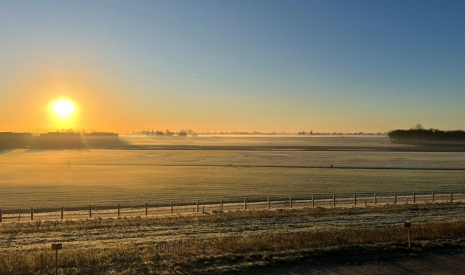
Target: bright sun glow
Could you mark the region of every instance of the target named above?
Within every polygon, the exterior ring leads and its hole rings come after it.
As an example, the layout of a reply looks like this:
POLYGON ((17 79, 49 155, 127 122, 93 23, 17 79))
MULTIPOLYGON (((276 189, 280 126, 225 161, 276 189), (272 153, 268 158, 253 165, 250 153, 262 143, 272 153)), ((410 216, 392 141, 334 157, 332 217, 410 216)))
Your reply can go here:
POLYGON ((65 100, 61 100, 52 104, 51 109, 57 114, 61 116, 66 117, 70 116, 74 111, 74 104, 69 101, 65 100))

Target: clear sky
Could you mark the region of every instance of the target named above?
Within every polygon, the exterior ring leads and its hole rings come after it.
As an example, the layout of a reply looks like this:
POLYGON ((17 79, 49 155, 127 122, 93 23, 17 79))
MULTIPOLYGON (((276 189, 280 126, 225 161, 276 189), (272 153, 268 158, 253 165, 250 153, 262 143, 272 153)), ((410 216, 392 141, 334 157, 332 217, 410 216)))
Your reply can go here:
POLYGON ((339 131, 381 131, 411 127, 419 122, 424 126, 445 129, 465 129, 465 1, 324 0, 318 1, 227 0, 175 1, 122 1, 110 0, 0 1, 0 131, 48 131, 60 128, 71 128, 125 132, 144 129, 177 130, 182 128, 200 131, 339 131), (67 120, 59 120, 50 111, 50 102, 63 98, 75 102, 76 112, 67 120))

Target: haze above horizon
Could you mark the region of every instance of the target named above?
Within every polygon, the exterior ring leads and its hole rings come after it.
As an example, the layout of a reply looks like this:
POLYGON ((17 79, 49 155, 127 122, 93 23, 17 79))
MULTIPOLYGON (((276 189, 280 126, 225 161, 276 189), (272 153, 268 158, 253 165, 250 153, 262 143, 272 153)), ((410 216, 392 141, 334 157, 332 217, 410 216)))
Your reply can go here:
POLYGON ((0 1, 0 131, 28 131, 39 132, 67 128, 123 132, 129 132, 145 129, 194 129, 199 132, 230 131, 295 132, 312 130, 318 132, 383 132, 422 123, 425 128, 465 129, 465 110, 462 106, 465 99, 465 37, 463 33, 465 26, 465 2, 461 1, 272 1, 181 1, 0 1))

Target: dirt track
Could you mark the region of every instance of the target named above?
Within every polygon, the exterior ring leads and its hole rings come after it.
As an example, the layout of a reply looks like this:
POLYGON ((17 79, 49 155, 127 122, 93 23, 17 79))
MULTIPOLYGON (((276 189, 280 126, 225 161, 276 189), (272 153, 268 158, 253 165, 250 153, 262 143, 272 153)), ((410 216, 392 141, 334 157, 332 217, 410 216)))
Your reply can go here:
POLYGON ((465 254, 459 254, 455 255, 433 255, 424 257, 417 259, 412 259, 396 261, 384 263, 372 263, 356 265, 342 265, 338 264, 332 265, 302 265, 290 267, 280 267, 264 270, 261 272, 254 272, 254 274, 261 275, 301 275, 320 274, 343 275, 357 275, 361 274, 374 275, 389 275, 393 274, 408 275, 416 274, 421 275, 429 274, 440 275, 446 275, 465 274, 465 254))

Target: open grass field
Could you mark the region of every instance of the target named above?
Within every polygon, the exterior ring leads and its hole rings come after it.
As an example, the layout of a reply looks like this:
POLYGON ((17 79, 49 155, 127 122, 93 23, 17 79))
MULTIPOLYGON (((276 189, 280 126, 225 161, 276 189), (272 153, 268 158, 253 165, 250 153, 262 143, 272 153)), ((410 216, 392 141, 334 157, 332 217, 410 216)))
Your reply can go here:
POLYGON ((149 137, 142 135, 122 135, 120 139, 129 145, 152 146, 162 145, 183 146, 227 147, 232 148, 241 146, 258 149, 264 147, 292 147, 297 146, 306 147, 324 147, 328 146, 337 147, 374 147, 378 148, 389 147, 413 147, 408 145, 391 144, 388 136, 324 136, 318 135, 310 136, 288 135, 213 135, 201 135, 195 138, 163 137, 149 137))
MULTIPOLYGON (((221 198, 259 197, 263 199, 267 197, 308 196, 315 194, 334 194, 412 192, 463 190, 465 182, 465 152, 387 152, 376 148, 384 143, 386 138, 373 137, 347 138, 314 138, 326 146, 347 142, 371 146, 374 150, 336 151, 304 151, 288 149, 273 150, 269 149, 245 150, 234 150, 233 142, 251 145, 254 138, 257 143, 269 143, 274 137, 259 138, 255 137, 244 140, 229 138, 229 150, 86 150, 24 150, 2 151, 0 155, 0 206, 4 209, 46 208, 66 206, 75 207, 90 205, 101 206, 121 204, 128 205, 141 205, 145 203, 170 202, 192 202, 198 199, 204 201, 217 201, 221 198)), ((302 139, 296 137, 297 142, 288 137, 284 140, 287 144, 302 143, 302 139)), ((278 136, 274 142, 283 142, 278 136)), ((194 142, 204 144, 208 141, 198 141, 194 142)))
POLYGON ((360 208, 277 210, 218 212, 201 214, 152 217, 137 217, 114 219, 94 219, 36 222, 8 223, 0 225, 0 274, 48 274, 52 272, 54 255, 49 248, 49 243, 62 242, 64 249, 60 253, 60 274, 254 274, 266 267, 306 264, 314 265, 320 261, 332 263, 352 261, 363 262, 375 259, 396 259, 442 251, 459 252, 465 249, 464 203, 437 203, 425 205, 407 205, 360 208), (403 221, 412 221, 412 249, 407 249, 406 232, 403 221))
POLYGON ((265 267, 299 264, 327 259, 329 255, 356 255, 362 258, 374 256, 400 258, 432 251, 461 251, 465 249, 465 214, 463 202, 444 203, 450 190, 462 191, 456 198, 463 201, 465 170, 465 152, 422 151, 418 149, 407 151, 385 150, 390 146, 383 137, 318 138, 282 137, 225 138, 207 137, 172 141, 130 137, 126 141, 129 147, 118 150, 14 150, 0 152, 0 207, 9 218, 0 226, 0 274, 47 274, 53 272, 53 253, 48 249, 51 242, 63 242, 65 249, 61 252, 60 273, 67 274, 237 274, 247 272, 251 274, 265 267), (33 222, 15 222, 15 209, 49 209, 56 211, 62 206, 82 211, 82 217, 55 221, 44 219, 39 212, 33 222), (207 213, 163 215, 157 217, 153 206, 148 217, 142 217, 144 203, 167 205, 172 200, 180 207, 183 202, 190 209, 196 200, 216 203, 207 207, 207 213), (271 211, 264 210, 267 196, 277 199, 285 199, 292 195, 297 199, 317 195, 331 203, 329 194, 337 194, 341 204, 346 194, 346 204, 333 208, 309 207, 309 200, 296 202, 296 208, 290 210, 286 201, 274 205, 271 211), (217 212, 219 199, 239 202, 244 196, 251 200, 250 211, 238 211, 233 207, 217 212), (406 220, 414 223, 413 251, 405 247, 405 229, 401 226, 406 220), (112 212, 106 216, 96 213, 93 219, 86 219, 86 207, 91 204, 97 209, 112 212), (115 217, 116 204, 136 207, 128 209, 132 212, 120 218, 115 217), (362 201, 372 199, 373 192, 380 195, 380 203, 389 205, 373 207, 372 200, 366 208, 362 201), (418 193, 418 204, 404 204, 413 191, 418 193), (434 204, 428 203, 431 190, 442 193, 434 204), (351 206, 353 193, 360 194, 361 204, 356 207, 351 206), (394 191, 402 194, 398 205, 391 205, 394 191), (308 140, 316 144, 310 149, 305 145, 308 140))

